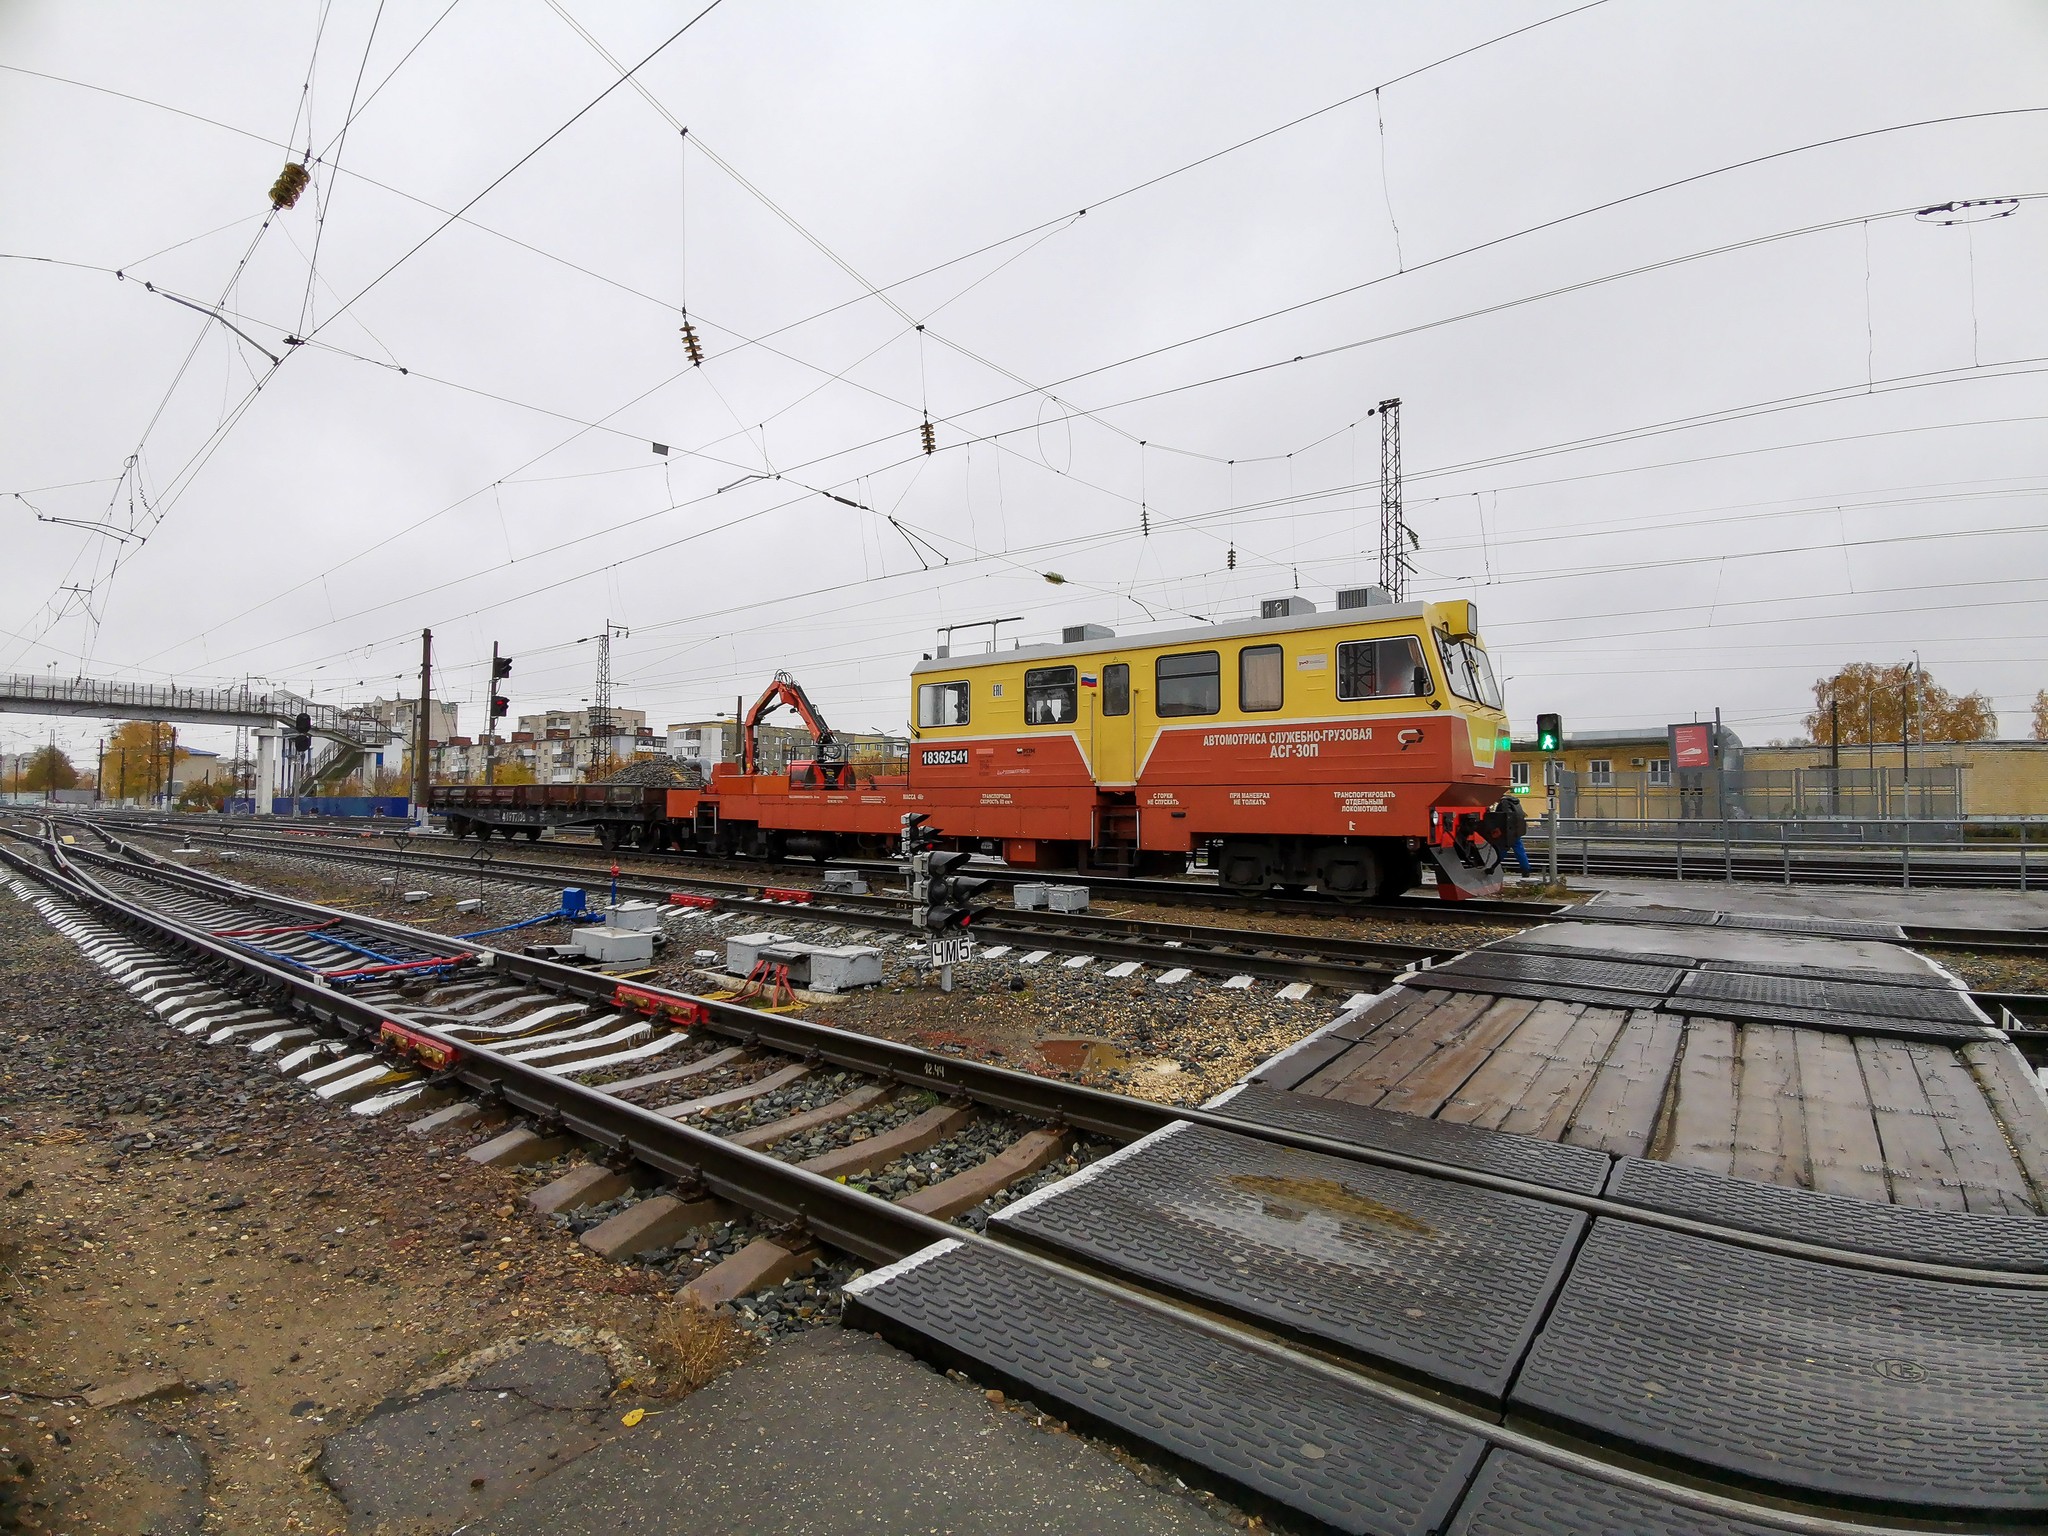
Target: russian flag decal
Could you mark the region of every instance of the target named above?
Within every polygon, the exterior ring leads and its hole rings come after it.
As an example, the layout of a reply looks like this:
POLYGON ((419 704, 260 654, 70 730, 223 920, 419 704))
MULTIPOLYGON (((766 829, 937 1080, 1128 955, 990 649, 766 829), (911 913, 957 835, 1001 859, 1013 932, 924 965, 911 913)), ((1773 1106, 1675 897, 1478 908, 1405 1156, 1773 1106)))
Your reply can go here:
POLYGON ((1098 686, 1098 680, 1095 674, 1082 673, 1080 676, 1080 682, 1083 687, 1094 687, 1098 686))

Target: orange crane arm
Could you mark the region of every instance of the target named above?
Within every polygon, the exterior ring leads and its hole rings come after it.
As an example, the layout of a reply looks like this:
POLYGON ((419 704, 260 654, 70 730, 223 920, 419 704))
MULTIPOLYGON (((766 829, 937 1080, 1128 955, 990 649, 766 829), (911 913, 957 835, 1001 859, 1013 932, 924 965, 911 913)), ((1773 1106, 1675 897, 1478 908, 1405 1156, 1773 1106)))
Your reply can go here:
POLYGON ((758 771, 757 735, 760 722, 777 708, 786 706, 794 710, 819 744, 821 758, 827 756, 834 741, 831 731, 802 688, 789 673, 778 671, 769 685, 744 718, 741 728, 742 771, 751 776, 758 771))

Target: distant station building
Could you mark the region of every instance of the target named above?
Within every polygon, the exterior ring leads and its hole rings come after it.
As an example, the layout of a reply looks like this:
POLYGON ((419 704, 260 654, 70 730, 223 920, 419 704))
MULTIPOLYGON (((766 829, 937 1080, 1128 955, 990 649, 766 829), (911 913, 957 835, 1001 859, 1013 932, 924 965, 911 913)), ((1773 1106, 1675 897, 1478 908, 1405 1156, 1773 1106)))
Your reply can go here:
POLYGON ((1558 804, 1567 819, 1607 821, 1668 821, 1718 818, 1754 819, 1961 820, 2048 816, 2048 742, 2025 740, 1844 744, 1835 755, 1826 744, 1748 746, 1724 726, 1716 754, 1709 721, 1695 726, 1702 767, 1690 773, 1673 759, 1673 726, 1565 734, 1559 752, 1545 755, 1532 738, 1513 741, 1509 758, 1511 786, 1534 821, 1558 804))

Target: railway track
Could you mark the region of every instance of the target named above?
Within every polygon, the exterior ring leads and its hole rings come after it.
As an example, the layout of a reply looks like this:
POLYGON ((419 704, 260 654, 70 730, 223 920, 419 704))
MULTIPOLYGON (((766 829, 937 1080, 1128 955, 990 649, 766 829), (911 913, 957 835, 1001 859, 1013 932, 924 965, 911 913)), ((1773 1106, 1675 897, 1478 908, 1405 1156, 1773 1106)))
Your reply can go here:
MULTIPOLYGON (((1246 1501, 1339 1530, 1486 1533, 1572 1531, 1863 1533, 1967 1517, 1974 1531, 2035 1525, 2048 1513, 2039 1478, 2039 1395, 1998 1396, 2048 1337, 2048 1257, 2031 1231, 2016 1242, 2002 1225, 1975 1265, 1893 1256, 1838 1224, 1801 1239, 1609 1197, 1604 1156, 1488 1133, 1433 1140, 1408 1119, 1324 1101, 1313 1121, 1285 1123, 1254 1085, 1207 1110, 1175 1109, 607 977, 254 890, 138 854, 93 853, 18 835, 0 852, 57 925, 188 1036, 298 1056, 299 1080, 343 1107, 390 1111, 450 1094, 437 1116, 525 1118, 488 1144, 493 1158, 541 1142, 586 1144, 591 1182, 636 1165, 672 1181, 660 1213, 679 1220, 718 1201, 751 1212, 767 1232, 719 1284, 729 1289, 821 1243, 882 1267, 850 1287, 848 1319, 1015 1391, 1246 1501), (774 1155, 789 1136, 707 1130, 709 1059, 753 1055, 745 1088, 779 1072, 851 1071, 880 1094, 931 1093, 941 1117, 998 1113, 1031 1125, 1019 1137, 1085 1134, 1121 1144, 1128 1169, 1222 1147, 1278 1232, 1316 1234, 1325 1281, 1414 1294, 1417 1306, 1369 1317, 1335 1348, 1315 1333, 1316 1288, 1293 1323, 1243 1307, 1246 1253, 1271 1234, 1225 1227, 1217 1255, 1185 1254, 1175 1283, 1134 1285, 1120 1264, 1055 1241, 1042 1195, 1016 1201, 985 1236, 950 1220, 970 1187, 946 1180, 897 1201, 878 1199, 816 1162, 774 1155), (1798 1334, 1799 1307, 1781 1293, 1787 1349, 1841 1353, 1842 1391, 1772 1396, 1737 1357, 1651 1393, 1651 1413, 1591 1430, 1503 1413, 1490 1373, 1452 1364, 1463 1313, 1494 1305, 1486 1267, 1513 1260, 1496 1227, 1554 1228, 1549 1285, 1617 1263, 1615 1242, 1664 1243, 1707 1290, 1801 1283, 1829 1294, 1827 1344, 1798 1334), (1706 1445, 1761 1412, 1783 1470, 1762 1480, 1703 1469, 1701 1446, 1658 1438, 1673 1421, 1706 1445), (652 1070, 690 1098, 664 1112, 621 1085, 652 1070), (1978 1381, 1936 1350, 1953 1315, 1978 1381), (2006 1477, 1972 1436, 1988 1435, 2012 1462, 2006 1477), (1899 1443, 1871 1461, 1872 1435, 1899 1443)), ((1572 1347, 1569 1298, 1558 1316, 1535 1306, 1532 1362, 1572 1347)), ((1491 1285, 1528 1287, 1531 1272, 1510 1264, 1491 1285)), ((1009 1168, 987 1168, 979 1183, 1000 1190, 1009 1168)), ((1939 1217, 1895 1210, 1898 1225, 1939 1217)))
MULTIPOLYGON (((1061 953, 1232 977, 1249 976, 1285 984, 1302 983, 1350 992, 1380 989, 1406 970, 1447 958, 1456 951, 1433 945, 1190 924, 1094 914, 1000 909, 974 926, 983 944, 1061 953)), ((908 897, 878 893, 850 894, 685 873, 661 877, 623 872, 615 878, 619 894, 665 903, 678 889, 704 895, 721 910, 751 914, 771 923, 797 916, 907 934, 919 932, 908 897)), ((607 865, 592 869, 541 858, 503 856, 482 849, 467 855, 409 848, 368 850, 299 838, 274 838, 176 829, 207 846, 253 849, 353 866, 557 888, 580 876, 611 880, 607 865)))
MULTIPOLYGON (((1088 914, 1060 914, 1006 909, 975 929, 990 945, 1075 954, 1231 977, 1252 976, 1281 983, 1319 985, 1349 992, 1380 990, 1401 975, 1450 959, 1453 949, 1333 935, 1302 935, 1088 914)), ((801 917, 915 933, 907 898, 880 894, 857 896, 693 874, 660 879, 625 872, 616 877, 620 894, 664 902, 678 886, 706 894, 723 910, 750 913, 770 923, 801 917)), ((465 855, 406 848, 371 851, 301 836, 217 831, 170 823, 150 826, 214 846, 249 848, 334 862, 449 876, 482 877, 535 887, 556 886, 577 867, 537 857, 508 857, 481 850, 465 855)), ((1979 930, 1907 925, 1889 934, 1931 951, 2048 959, 2048 938, 1979 930)), ((1990 1015, 2031 1036, 2048 1030, 2048 994, 1978 991, 1971 996, 1990 1015)), ((1522 920, 1620 923, 1629 919, 1632 909, 1593 905, 1541 907, 1507 902, 1522 920)), ((1785 921, 1739 920, 1793 932, 1785 921)), ((879 865, 875 872, 901 876, 896 866, 879 865)), ((608 860, 591 871, 608 877, 608 860)), ((103 837, 106 827, 83 823, 103 837)))
MULTIPOLYGON (((1090 892, 1158 905, 1204 907, 1322 917, 1364 916, 1444 923, 1525 921, 1562 909, 1556 904, 1507 900, 1446 902, 1433 897, 1408 896, 1379 902, 1340 900, 1310 891, 1256 897, 1226 890, 1201 874, 1171 878, 1035 872, 991 864, 973 866, 974 875, 1005 885, 1050 880, 1089 887, 1090 892)), ((597 867, 632 862, 667 868, 718 867, 774 870, 799 878, 813 878, 825 869, 845 869, 876 877, 901 877, 900 865, 882 860, 775 860, 708 856, 672 851, 610 850, 577 833, 551 830, 544 844, 528 844, 529 852, 544 848, 555 856, 584 858, 597 867)), ((409 824, 317 822, 256 827, 244 821, 231 824, 237 836, 253 838, 372 838, 410 845, 419 835, 409 824)), ((195 819, 99 814, 83 820, 187 832, 195 819)))

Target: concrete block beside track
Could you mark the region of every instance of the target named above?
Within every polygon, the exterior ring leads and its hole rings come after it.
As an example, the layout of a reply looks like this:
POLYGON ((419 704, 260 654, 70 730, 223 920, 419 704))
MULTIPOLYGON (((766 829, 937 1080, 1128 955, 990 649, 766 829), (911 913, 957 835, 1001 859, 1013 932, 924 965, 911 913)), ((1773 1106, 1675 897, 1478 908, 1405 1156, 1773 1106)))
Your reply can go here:
POLYGON ((560 1177, 527 1195, 527 1203, 535 1211, 547 1214, 572 1210, 585 1205, 602 1204, 627 1192, 632 1183, 626 1174, 595 1164, 583 1164, 571 1169, 560 1177))
POLYGON ((921 1151, 959 1130, 975 1115, 974 1106, 963 1104, 938 1106, 885 1133, 825 1152, 798 1165, 805 1170, 831 1179, 869 1172, 910 1153, 921 1151))
POLYGON ((940 1220, 949 1220, 977 1206, 1012 1183, 1037 1171, 1063 1151, 1070 1134, 1063 1129, 1041 1129, 1028 1132, 1007 1148, 982 1163, 906 1195, 897 1202, 900 1206, 940 1220))
POLYGON ((469 1150, 465 1155, 471 1160, 485 1166, 509 1168, 550 1160, 561 1155, 569 1146, 568 1137, 544 1136, 530 1129, 522 1127, 513 1129, 469 1150))
POLYGON ((429 1135, 448 1129, 476 1127, 501 1121, 507 1116, 501 1108, 480 1104, 474 1101, 461 1101, 437 1110, 410 1124, 407 1129, 414 1134, 429 1135))
POLYGON ((580 1235, 579 1242, 604 1258, 621 1259, 643 1251, 665 1247, 695 1228, 735 1218, 737 1211, 722 1200, 703 1198, 687 1201, 671 1195, 658 1195, 634 1204, 580 1235))
POLYGON ((712 1309, 762 1289, 780 1284, 810 1268, 820 1251, 805 1239, 758 1238, 685 1286, 677 1294, 677 1300, 712 1309))

